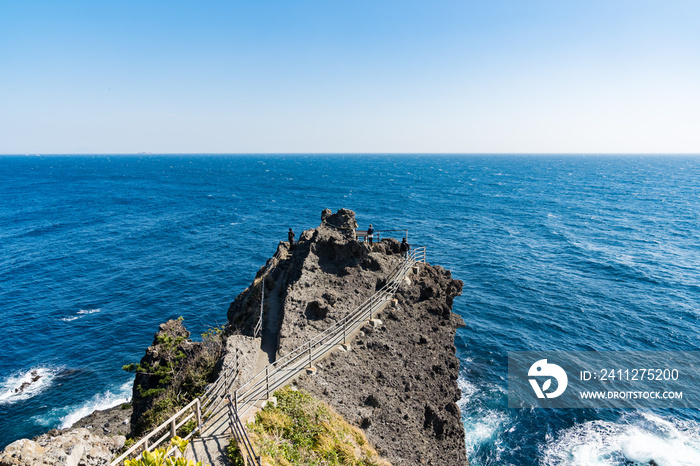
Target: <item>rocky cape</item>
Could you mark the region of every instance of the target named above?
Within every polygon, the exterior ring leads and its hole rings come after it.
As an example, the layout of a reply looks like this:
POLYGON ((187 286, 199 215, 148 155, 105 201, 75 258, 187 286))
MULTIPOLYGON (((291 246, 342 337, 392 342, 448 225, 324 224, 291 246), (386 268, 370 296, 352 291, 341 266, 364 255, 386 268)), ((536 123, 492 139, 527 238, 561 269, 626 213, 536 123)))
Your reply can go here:
MULTIPOLYGON (((463 427, 457 402, 461 395, 457 382, 459 367, 454 341, 456 329, 464 324, 463 320, 451 311, 454 298, 462 293, 462 282, 452 278, 450 272, 439 266, 419 264, 417 272, 409 275, 396 293, 397 305, 381 312, 381 325, 365 325, 350 346, 350 351, 336 351, 318 364, 316 374, 300 376, 294 383, 331 405, 352 424, 361 427, 382 457, 395 465, 467 465, 463 427)), ((323 211, 321 226, 303 232, 293 250, 289 252, 287 243, 280 243, 277 253, 258 273, 252 285, 238 296, 228 310, 229 329, 240 336, 231 338, 244 353, 250 354, 258 342, 250 339, 259 313, 261 287, 265 286, 266 300, 264 328, 261 345, 272 361, 296 348, 343 317, 385 284, 389 275, 401 262, 398 239, 385 239, 371 246, 354 238, 354 231, 357 226, 354 212, 342 209, 333 215, 330 210, 323 211)), ((231 352, 236 345, 230 344, 227 351, 231 352)))
MULTIPOLYGON (((457 383, 459 368, 454 341, 456 329, 465 323, 451 311, 453 299, 462 292, 462 283, 441 267, 421 263, 402 283, 396 295, 396 305, 381 312, 380 321, 365 325, 350 343, 349 351, 335 351, 318 363, 315 374, 299 376, 293 383, 329 404, 349 422, 361 428, 382 457, 394 465, 467 465, 463 428, 457 403, 461 395, 457 383)), ((355 239, 355 213, 344 208, 334 214, 327 209, 322 212, 321 226, 299 234, 299 240, 291 249, 288 242, 280 242, 275 254, 257 273, 251 285, 236 297, 227 312, 228 323, 217 344, 192 342, 180 321, 170 321, 162 325, 141 362, 152 368, 165 362, 162 341, 169 340, 168 352, 183 355, 176 370, 190 374, 183 382, 184 386, 213 381, 221 368, 232 365, 236 353, 242 356, 239 380, 244 381, 267 364, 288 353, 340 319, 381 288, 402 260, 398 240, 387 238, 370 246, 355 239), (264 286, 263 325, 261 335, 256 337, 254 332, 259 316, 264 286), (191 374, 201 372, 205 366, 207 373, 193 383, 191 374)), ((154 404, 154 400, 143 394, 159 386, 153 378, 137 375, 134 388, 134 414, 119 407, 84 418, 70 429, 50 432, 33 440, 22 439, 9 445, 0 455, 0 465, 59 464, 104 465, 123 446, 128 427, 135 436, 145 427, 138 422, 139 415, 154 404)))

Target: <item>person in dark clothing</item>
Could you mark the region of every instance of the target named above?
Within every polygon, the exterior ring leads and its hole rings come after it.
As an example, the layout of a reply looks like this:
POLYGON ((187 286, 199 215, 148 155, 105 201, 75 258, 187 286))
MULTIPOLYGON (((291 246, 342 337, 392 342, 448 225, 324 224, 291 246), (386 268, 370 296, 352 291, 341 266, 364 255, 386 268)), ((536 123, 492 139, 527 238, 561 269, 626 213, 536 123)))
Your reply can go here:
POLYGON ((374 230, 372 224, 370 224, 368 229, 367 232, 367 240, 368 240, 371 245, 373 240, 373 236, 374 230))
POLYGON ((404 237, 400 245, 400 251, 403 257, 406 257, 410 249, 410 246, 408 242, 407 244, 407 239, 408 238, 404 237))
POLYGON ((291 227, 290 229, 289 227, 288 238, 290 246, 290 250, 293 249, 294 245, 294 241, 295 235, 291 227))

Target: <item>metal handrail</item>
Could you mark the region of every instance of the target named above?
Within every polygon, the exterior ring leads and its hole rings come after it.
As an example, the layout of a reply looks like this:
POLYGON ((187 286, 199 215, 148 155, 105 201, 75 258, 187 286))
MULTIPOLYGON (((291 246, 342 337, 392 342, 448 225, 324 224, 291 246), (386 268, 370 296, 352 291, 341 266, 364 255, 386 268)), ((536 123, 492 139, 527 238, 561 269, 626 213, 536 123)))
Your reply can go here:
POLYGON ((253 336, 256 337, 260 336, 262 332, 263 320, 264 293, 265 291, 265 278, 272 270, 275 267, 279 264, 282 255, 281 250, 278 245, 276 253, 266 265, 266 268, 259 278, 262 283, 261 295, 260 312, 258 321, 253 331, 253 336))
MULTIPOLYGON (((224 371, 215 382, 205 389, 205 393, 195 399, 162 424, 154 429, 111 463, 110 466, 115 466, 142 447, 148 451, 156 447, 166 439, 175 436, 176 430, 193 417, 193 413, 179 423, 175 420, 189 409, 196 406, 197 425, 184 440, 190 439, 195 433, 203 431, 202 412, 206 414, 215 412, 222 401, 228 396, 230 423, 234 436, 238 435, 245 446, 250 458, 254 458, 258 466, 261 458, 256 455, 240 419, 244 415, 264 396, 269 397, 270 393, 283 386, 299 372, 306 367, 312 367, 313 362, 321 358, 342 341, 347 342, 347 335, 353 332, 393 297, 405 276, 417 261, 425 263, 426 251, 425 245, 408 251, 401 264, 388 275, 386 284, 344 317, 316 336, 264 368, 236 390, 232 404, 228 393, 240 372, 240 353, 236 348, 235 365, 224 371), (162 436, 149 446, 149 440, 169 424, 171 428, 170 433, 162 436), (246 405, 242 413, 238 411, 239 400, 246 405), (239 394, 247 386, 246 391, 239 394)), ((165 455, 168 456, 177 449, 172 447, 165 455)), ((273 259, 281 257, 279 248, 273 259)), ((263 278, 270 270, 263 272, 263 278)))
POLYGON ((425 247, 418 247, 410 251, 397 269, 389 275, 389 279, 385 285, 362 303, 354 310, 327 329, 254 375, 251 379, 236 390, 235 395, 236 412, 245 415, 254 404, 261 400, 264 396, 269 397, 270 392, 283 385, 305 367, 310 367, 314 361, 323 356, 341 341, 345 341, 348 333, 351 333, 372 316, 374 312, 389 301, 399 287, 401 282, 410 269, 416 262, 425 261, 425 247), (239 403, 245 405, 243 411, 238 411, 239 403))
POLYGON ((262 332, 263 318, 264 301, 265 289, 265 276, 263 275, 261 283, 261 292, 260 311, 259 318, 253 332, 253 336, 256 337, 260 336, 262 332))
POLYGON ((228 401, 228 409, 229 425, 236 441, 247 465, 251 460, 255 466, 262 466, 261 457, 256 454, 253 446, 247 434, 244 426, 236 411, 236 406, 231 402, 230 395, 227 397, 228 401))
MULTIPOLYGON (((222 388, 228 389, 236 379, 240 368, 239 352, 236 348, 235 364, 218 377, 216 381, 207 387, 201 396, 197 397, 175 414, 169 418, 160 425, 153 429, 125 452, 111 462, 109 466, 116 466, 122 461, 143 448, 146 451, 150 451, 160 445, 166 440, 175 436, 179 428, 196 416, 196 426, 183 440, 189 440, 198 432, 202 431, 204 424, 202 420, 202 413, 213 412, 218 406, 220 399, 212 409, 211 406, 218 396, 225 397, 220 393, 222 388), (171 428, 153 442, 149 444, 149 440, 167 427, 171 428), (185 418, 178 421, 188 410, 193 410, 185 418)), ((177 448, 173 447, 166 451, 166 456, 170 456, 177 448)))
POLYGON ((184 439, 189 440, 195 433, 200 430, 202 426, 201 417, 201 402, 199 398, 195 398, 194 400, 149 433, 136 443, 124 453, 111 462, 111 466, 117 465, 123 460, 142 448, 146 451, 150 451, 157 447, 167 439, 175 436, 177 429, 190 419, 196 414, 197 418, 197 425, 184 439), (159 432, 170 426, 170 431, 160 437, 149 445, 149 440, 159 432), (178 424, 177 419, 190 409, 194 411, 183 421, 178 424))

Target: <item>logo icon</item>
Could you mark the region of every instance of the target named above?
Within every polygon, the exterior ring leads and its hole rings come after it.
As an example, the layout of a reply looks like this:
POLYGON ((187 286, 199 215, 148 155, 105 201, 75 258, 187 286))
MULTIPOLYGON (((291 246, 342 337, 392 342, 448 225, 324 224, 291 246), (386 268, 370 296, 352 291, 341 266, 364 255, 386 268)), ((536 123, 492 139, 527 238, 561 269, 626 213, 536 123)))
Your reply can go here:
POLYGON ((568 378, 566 373, 559 365, 547 363, 547 359, 541 359, 532 364, 528 372, 529 377, 548 377, 540 387, 538 380, 534 378, 530 378, 529 381, 538 398, 555 398, 561 395, 566 389, 568 382, 568 378), (548 392, 552 384, 552 377, 557 381, 556 391, 548 392))

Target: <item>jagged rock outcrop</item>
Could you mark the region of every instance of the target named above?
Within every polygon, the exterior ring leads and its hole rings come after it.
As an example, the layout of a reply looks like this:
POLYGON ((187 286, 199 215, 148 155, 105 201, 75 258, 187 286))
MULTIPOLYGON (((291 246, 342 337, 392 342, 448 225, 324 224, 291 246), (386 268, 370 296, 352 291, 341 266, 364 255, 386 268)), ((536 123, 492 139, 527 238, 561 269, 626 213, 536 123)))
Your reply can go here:
POLYGON ((108 465, 118 450, 124 446, 126 438, 122 436, 107 437, 95 435, 88 430, 82 428, 60 432, 55 430, 31 440, 27 439, 20 439, 8 445, 0 455, 0 466, 34 466, 38 465, 53 466, 99 466, 108 465))
MULTIPOLYGON (((335 352, 318 364, 317 374, 300 376, 297 384, 330 404, 350 422, 362 428, 380 453, 394 465, 440 464, 459 465, 467 464, 463 427, 456 401, 461 397, 457 382, 459 363, 455 353, 454 340, 456 328, 465 324, 461 318, 451 312, 452 300, 461 293, 462 284, 441 267, 421 263, 417 273, 410 275, 397 293, 398 306, 383 311, 383 324, 376 327, 367 325, 353 343, 350 352, 335 352)), ((343 317, 384 285, 389 275, 401 262, 399 241, 387 238, 372 246, 357 241, 354 234, 357 225, 353 211, 342 209, 335 214, 325 209, 320 227, 302 233, 293 251, 289 251, 286 243, 279 243, 277 263, 268 262, 258 273, 254 284, 238 296, 229 309, 228 317, 233 331, 244 333, 251 331, 258 315, 260 278, 266 276, 266 299, 280 307, 276 351, 278 357, 296 348, 343 317)))
POLYGON ((286 243, 280 243, 278 250, 283 259, 273 265, 271 260, 259 271, 253 284, 237 297, 229 308, 228 317, 230 326, 235 333, 251 334, 258 316, 262 283, 258 280, 267 273, 265 284, 267 296, 278 302, 281 312, 278 340, 276 351, 279 356, 284 355, 343 317, 385 284, 388 276, 401 262, 397 240, 384 240, 370 249, 368 244, 357 241, 353 233, 357 225, 354 212, 343 208, 333 215, 327 208, 322 214, 322 224, 317 228, 305 231, 301 235, 291 254, 286 243), (270 297, 270 292, 276 289, 279 295, 270 297))
POLYGON ((382 324, 376 328, 367 324, 353 343, 349 353, 336 352, 319 364, 316 375, 301 377, 297 384, 327 402, 350 422, 363 428, 368 438, 382 455, 394 465, 467 465, 463 427, 457 402, 461 395, 457 382, 459 367, 454 340, 456 328, 464 325, 462 319, 451 312, 452 300, 462 291, 462 282, 451 278, 450 273, 442 268, 425 264, 420 266, 418 274, 412 274, 396 295, 398 303, 396 307, 384 311, 381 316, 382 324))
MULTIPOLYGON (((280 242, 275 255, 258 272, 253 283, 236 298, 229 308, 225 341, 217 337, 201 342, 193 342, 179 320, 163 323, 140 364, 132 367, 136 374, 133 397, 132 434, 137 435, 163 420, 202 391, 207 383, 213 382, 222 367, 233 366, 237 349, 243 366, 238 383, 246 381, 260 364, 286 354, 338 321, 384 286, 389 276, 401 263, 399 241, 387 238, 371 246, 355 238, 355 212, 342 209, 335 214, 328 210, 323 211, 320 227, 303 232, 291 251, 288 243, 280 242), (265 291, 263 335, 253 338, 253 331, 258 320, 263 286, 265 291)), ((296 383, 332 406, 351 423, 361 428, 380 454, 394 465, 467 465, 463 428, 456 402, 460 396, 457 380, 459 366, 454 347, 455 330, 464 322, 451 311, 453 299, 461 293, 462 284, 441 267, 422 264, 404 281, 397 294, 397 305, 381 312, 382 324, 366 325, 351 344, 350 351, 336 351, 317 363, 316 374, 301 376, 296 383)), ((122 436, 100 437, 83 428, 13 443, 0 455, 0 465, 51 464, 105 464, 124 441, 122 436), (44 462, 48 458, 62 458, 62 463, 44 462)))
POLYGON ((160 325, 152 343, 138 365, 131 365, 130 370, 136 372, 132 398, 131 434, 137 436, 161 423, 176 411, 178 406, 183 406, 203 392, 206 385, 214 381, 220 368, 220 360, 223 354, 223 342, 217 334, 200 342, 195 342, 189 339, 190 333, 182 324, 182 319, 168 321, 160 325))

